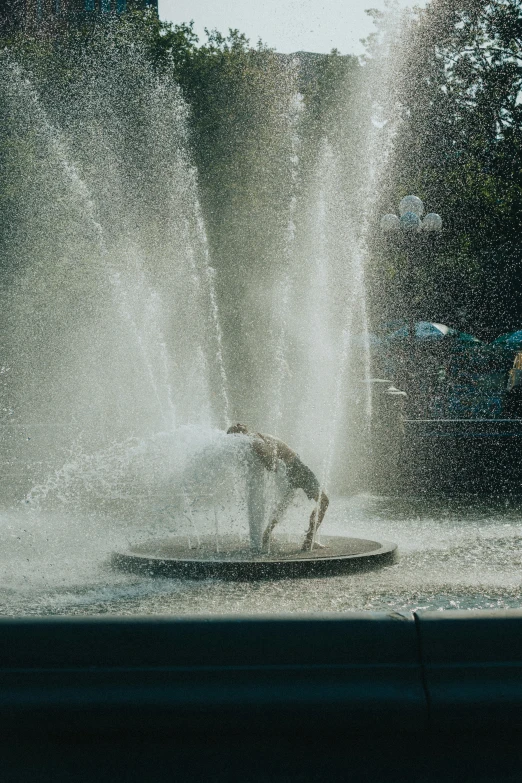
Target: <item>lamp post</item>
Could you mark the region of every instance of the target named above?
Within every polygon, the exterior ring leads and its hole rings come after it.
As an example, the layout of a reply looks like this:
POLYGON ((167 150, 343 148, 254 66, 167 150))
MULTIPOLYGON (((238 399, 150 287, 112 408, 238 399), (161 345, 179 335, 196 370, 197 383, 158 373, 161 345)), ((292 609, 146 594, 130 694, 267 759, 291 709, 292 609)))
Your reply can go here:
MULTIPOLYGON (((422 200, 414 195, 407 195, 399 203, 399 216, 393 213, 385 214, 381 219, 380 225, 382 233, 388 235, 396 247, 405 251, 407 258, 407 266, 406 273, 411 280, 411 271, 415 261, 418 257, 419 250, 426 247, 428 237, 434 237, 442 232, 442 217, 436 213, 429 213, 424 216, 425 209, 422 200)), ((407 298, 407 311, 405 315, 407 323, 407 338, 410 345, 410 355, 415 355, 415 335, 417 315, 414 304, 414 293, 411 289, 406 292, 407 298)))
MULTIPOLYGON (((413 195, 408 195, 401 200, 399 206, 399 216, 393 213, 385 214, 381 219, 381 231, 396 239, 398 245, 407 251, 409 271, 411 272, 412 260, 419 247, 423 245, 423 240, 426 236, 439 234, 442 229, 442 217, 436 213, 427 213, 423 219, 424 212, 424 205, 421 199, 413 195)), ((411 339, 415 337, 415 319, 408 318, 411 339)))

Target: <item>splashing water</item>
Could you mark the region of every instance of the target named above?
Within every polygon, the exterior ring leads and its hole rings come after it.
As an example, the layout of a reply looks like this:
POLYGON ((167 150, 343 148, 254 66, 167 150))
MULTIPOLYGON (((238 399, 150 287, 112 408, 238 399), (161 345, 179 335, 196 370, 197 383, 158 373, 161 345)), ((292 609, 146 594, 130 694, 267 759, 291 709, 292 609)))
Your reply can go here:
MULTIPOLYGON (((16 64, 3 59, 6 75, 4 95, 24 108, 30 131, 36 141, 40 176, 49 189, 26 219, 25 234, 34 245, 36 221, 49 205, 54 208, 52 187, 60 191, 60 205, 67 204, 64 214, 44 214, 46 232, 40 232, 37 248, 27 247, 27 256, 34 255, 33 263, 15 271, 16 281, 7 301, 12 357, 20 383, 13 396, 16 400, 14 419, 20 427, 56 428, 58 417, 69 443, 75 438, 98 447, 130 432, 148 432, 172 427, 211 409, 208 401, 201 396, 208 392, 209 382, 201 382, 201 375, 216 363, 221 380, 226 419, 228 412, 218 307, 193 168, 187 162, 186 152, 176 150, 180 140, 174 138, 171 178, 165 183, 170 225, 165 237, 155 236, 156 268, 147 268, 151 229, 145 224, 140 231, 128 230, 128 215, 122 212, 120 225, 116 219, 118 200, 114 196, 122 186, 123 175, 118 171, 118 159, 113 159, 104 180, 110 180, 112 211, 107 212, 104 191, 96 191, 101 173, 90 164, 91 184, 87 183, 78 163, 71 162, 69 148, 80 143, 67 144, 57 126, 49 120, 34 87, 16 64), (172 321, 176 316, 194 322, 190 333, 171 340, 172 321), (27 312, 41 313, 41 334, 34 335, 34 323, 27 322, 27 312), (69 367, 55 355, 72 338, 69 367), (61 265, 57 261, 50 233, 63 240, 61 265), (42 384, 46 385, 47 394, 24 394, 23 390, 42 384), (212 361, 211 341, 218 341, 217 359, 212 361), (56 293, 66 290, 68 298, 56 304, 56 293), (88 302, 88 313, 81 311, 84 302, 88 302), (45 356, 51 347, 54 357, 45 356), (52 184, 55 169, 59 175, 52 184)), ((162 85, 154 84, 148 98, 154 103, 162 99, 162 85)), ((25 199, 35 202, 29 169, 25 199)), ((167 129, 170 136, 178 134, 175 123, 167 129)), ((178 122, 184 120, 175 104, 178 122)), ((90 139, 81 145, 83 155, 90 139)), ((180 96, 169 94, 180 104, 180 96)), ((155 131, 167 132, 164 125, 155 131)))
POLYGON ((73 196, 78 202, 78 206, 88 225, 93 228, 100 256, 107 273, 108 282, 116 307, 124 322, 128 323, 131 333, 135 340, 150 383, 153 395, 166 422, 175 423, 175 414, 171 388, 168 382, 167 369, 169 363, 164 337, 159 326, 160 320, 157 312, 159 304, 157 293, 147 287, 144 274, 136 263, 136 269, 138 277, 136 282, 142 292, 143 323, 145 328, 140 329, 129 301, 130 295, 124 284, 121 273, 113 264, 106 245, 103 227, 96 217, 97 210, 91 192, 79 173, 77 167, 70 159, 70 154, 61 133, 50 122, 34 88, 29 79, 25 77, 19 65, 8 60, 7 67, 13 77, 10 83, 15 88, 17 96, 23 102, 26 97, 34 113, 33 119, 36 126, 42 131, 51 154, 57 159, 73 196), (165 407, 161 398, 160 384, 157 380, 153 355, 154 347, 158 349, 162 360, 159 364, 165 375, 163 380, 166 390, 168 416, 165 415, 165 407), (151 334, 152 340, 145 339, 151 334))
POLYGON ((289 162, 290 166, 290 181, 291 187, 288 208, 288 217, 283 249, 283 277, 275 289, 273 309, 273 317, 276 323, 275 330, 278 334, 275 350, 275 359, 274 364, 275 378, 273 385, 274 396, 268 415, 273 423, 272 430, 276 436, 280 432, 284 415, 285 389, 290 380, 290 374, 288 352, 287 320, 289 315, 292 282, 291 273, 295 241, 296 226, 294 221, 296 216, 297 206, 297 190, 299 182, 299 154, 301 143, 299 132, 299 125, 300 117, 304 110, 303 103, 303 96, 299 93, 295 93, 292 97, 287 116, 288 130, 290 137, 289 162))
MULTIPOLYGON (((176 85, 153 72, 139 48, 85 52, 75 85, 48 92, 34 74, 29 77, 5 52, 0 58, 0 91, 10 136, 17 139, 7 174, 17 186, 7 235, 6 350, 2 407, 7 435, 0 449, 6 471, 2 528, 7 604, 34 612, 125 602, 173 611, 180 596, 179 611, 217 609, 209 588, 199 604, 195 589, 147 585, 107 572, 108 553, 135 540, 173 533, 186 535, 189 548, 201 535, 214 536, 218 550, 228 529, 246 535, 245 487, 250 460, 249 444, 217 430, 245 414, 252 429, 275 432, 299 452, 329 494, 352 492, 365 468, 362 445, 372 413, 366 281, 371 214, 393 132, 391 125, 372 121, 369 83, 381 79, 387 63, 375 63, 362 80, 358 126, 347 131, 342 107, 316 139, 306 126, 307 108, 298 89, 295 63, 274 87, 274 140, 285 163, 270 192, 281 195, 282 208, 255 212, 266 181, 251 181, 253 217, 240 223, 231 251, 216 246, 216 219, 201 193, 191 155, 186 106, 176 85), (241 247, 268 236, 258 267, 242 263, 241 247), (21 603, 9 595, 28 587, 21 603)), ((345 501, 334 498, 325 524, 334 532, 384 535, 387 523, 374 510, 377 499, 345 501)), ((300 537, 310 512, 299 498, 278 529, 278 534, 300 537)), ((386 591, 398 588, 392 576, 371 582, 377 597, 365 596, 369 608, 386 602, 386 591)), ((285 601, 282 590, 274 586, 266 607, 306 608, 295 592, 285 601)), ((277 476, 265 478, 267 510, 276 506, 277 476)), ((241 610, 241 596, 232 589, 222 605, 229 611, 241 610)), ((407 526, 396 522, 389 535, 407 543, 407 526)), ((421 523, 411 560, 426 546, 421 523)), ((322 591, 337 608, 345 608, 338 591, 322 591)), ((249 607, 265 608, 249 591, 249 607)))

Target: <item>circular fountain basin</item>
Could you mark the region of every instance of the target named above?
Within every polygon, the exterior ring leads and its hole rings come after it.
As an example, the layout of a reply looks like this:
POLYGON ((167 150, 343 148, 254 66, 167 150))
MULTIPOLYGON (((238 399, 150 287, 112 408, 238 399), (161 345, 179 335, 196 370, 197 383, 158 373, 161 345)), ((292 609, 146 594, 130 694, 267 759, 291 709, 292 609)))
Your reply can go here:
POLYGON ((233 536, 220 536, 218 546, 214 538, 204 538, 190 546, 186 536, 151 541, 131 547, 128 551, 113 553, 112 565, 124 570, 148 575, 190 579, 216 578, 234 580, 255 580, 285 578, 301 578, 334 576, 351 572, 375 569, 394 563, 398 557, 397 544, 337 536, 321 536, 321 542, 326 548, 312 551, 301 551, 295 542, 272 541, 269 553, 258 553, 251 550, 247 541, 233 536))

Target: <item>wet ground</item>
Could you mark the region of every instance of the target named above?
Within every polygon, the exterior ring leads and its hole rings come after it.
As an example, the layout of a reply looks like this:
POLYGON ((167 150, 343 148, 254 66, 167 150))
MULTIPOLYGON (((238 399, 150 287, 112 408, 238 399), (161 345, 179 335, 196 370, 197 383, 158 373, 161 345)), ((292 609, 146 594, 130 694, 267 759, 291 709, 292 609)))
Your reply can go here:
MULTIPOLYGON (((224 582, 217 580, 189 581, 128 575, 110 568, 111 552, 140 540, 165 537, 165 519, 155 524, 152 514, 146 525, 130 524, 93 513, 40 512, 17 508, 0 512, 0 614, 5 615, 79 615, 92 614, 147 615, 320 613, 377 610, 407 612, 418 609, 514 608, 522 606, 522 499, 492 498, 394 498, 362 495, 333 499, 324 524, 324 533, 397 542, 401 556, 398 563, 374 572, 323 578, 244 583, 224 582)), ((293 508, 294 521, 302 516, 304 530, 307 519, 307 508, 293 508)), ((280 536, 289 536, 288 530, 281 529, 280 536)))

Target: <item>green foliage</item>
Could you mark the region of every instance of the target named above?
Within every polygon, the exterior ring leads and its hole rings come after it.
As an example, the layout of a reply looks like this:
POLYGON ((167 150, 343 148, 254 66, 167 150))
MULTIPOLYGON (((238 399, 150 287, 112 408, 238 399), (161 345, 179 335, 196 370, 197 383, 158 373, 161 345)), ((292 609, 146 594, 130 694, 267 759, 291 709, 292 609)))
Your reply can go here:
MULTIPOLYGON (((131 235, 134 221, 153 226, 168 224, 168 203, 160 203, 164 189, 154 187, 153 177, 168 177, 168 167, 157 164, 168 159, 168 152, 156 147, 159 139, 149 139, 151 111, 162 112, 158 122, 174 122, 186 136, 179 144, 185 156, 187 148, 197 171, 200 195, 213 265, 219 270, 216 279, 231 378, 236 377, 239 389, 254 388, 273 372, 252 349, 255 323, 264 323, 271 306, 274 266, 284 264, 290 217, 289 203, 305 202, 304 192, 316 175, 317 151, 327 128, 331 143, 346 155, 346 130, 338 119, 341 111, 350 116, 344 85, 359 68, 357 60, 339 55, 279 55, 260 42, 253 45, 237 30, 206 32, 205 41, 198 40, 192 23, 176 25, 164 23, 151 13, 134 11, 119 17, 95 17, 54 32, 24 33, 9 41, 7 58, 22 64, 53 127, 61 129, 70 159, 97 196, 95 205, 108 243, 112 225, 126 224, 131 235), (92 165, 93 149, 109 166, 114 160, 119 176, 133 185, 112 191, 115 177, 103 179, 103 165, 92 165), (185 114, 173 120, 164 102, 172 99, 178 106, 178 89, 185 100, 185 114), (296 166, 295 124, 300 124, 299 175, 296 166), (104 210, 119 213, 120 221, 104 220, 104 210), (155 102, 157 90, 163 97, 155 102), (100 147, 95 143, 99 130, 100 147)), ((64 246, 57 234, 51 236, 54 216, 45 211, 63 197, 49 190, 39 199, 40 158, 45 158, 45 139, 38 139, 42 150, 33 154, 22 131, 13 142, 16 152, 0 139, 0 201, 6 208, 1 217, 9 252, 2 253, 2 265, 18 272, 30 257, 43 257, 37 245, 24 255, 9 232, 25 225, 17 211, 24 208, 29 190, 34 197, 30 218, 31 227, 41 221, 35 234, 54 250, 46 259, 64 257, 74 251, 74 240, 64 246)), ((296 206, 296 212, 308 221, 308 213, 296 206)), ((267 333, 266 344, 276 336, 267 333)), ((60 220, 64 231, 68 219, 60 220)))
MULTIPOLYGON (((197 168, 213 260, 220 269, 220 284, 225 286, 241 272, 245 288, 269 275, 274 258, 280 258, 291 186, 300 198, 314 177, 318 149, 325 136, 342 162, 340 176, 352 190, 364 175, 358 151, 364 146, 372 100, 389 109, 389 120, 400 113, 393 156, 377 213, 396 211, 399 199, 409 191, 419 194, 428 210, 442 213, 445 230, 438 241, 420 243, 415 253, 407 245, 373 242, 375 290, 384 287, 385 297, 375 297, 375 314, 380 316, 386 303, 393 314, 406 301, 423 317, 446 321, 465 330, 494 334, 520 325, 522 309, 522 0, 434 0, 424 9, 413 12, 405 26, 399 64, 390 80, 390 95, 369 95, 363 77, 384 41, 384 15, 376 11, 369 12, 376 23, 375 33, 367 39, 367 55, 362 61, 333 51, 329 56, 301 55, 298 61, 270 50, 261 41, 254 45, 237 30, 207 31, 205 40, 199 41, 192 22, 176 25, 163 22, 153 13, 140 11, 71 27, 57 36, 20 35, 8 42, 11 53, 35 79, 48 106, 59 105, 64 95, 73 100, 81 80, 77 66, 102 48, 117 60, 122 52, 139 51, 163 80, 179 86, 187 104, 191 155, 197 168), (298 91, 306 108, 300 119, 300 181, 291 183, 288 123, 291 98, 298 91)), ((0 200, 6 216, 16 203, 17 171, 29 155, 24 142, 6 138, 0 144, 0 200)), ((140 111, 128 89, 134 124, 140 111)), ((136 127, 132 143, 138 145, 147 131, 144 123, 141 137, 136 127)))
MULTIPOLYGON (((408 192, 416 192, 425 202, 428 210, 442 213, 445 228, 442 237, 430 250, 429 263, 416 269, 420 293, 417 309, 427 318, 443 320, 467 330, 481 330, 486 337, 518 326, 522 318, 522 175, 522 5, 520 0, 498 0, 494 4, 483 0, 435 0, 410 20, 405 38, 407 42, 402 54, 404 66, 398 83, 396 99, 401 109, 402 121, 398 129, 392 173, 380 206, 384 211, 396 211, 399 199, 408 192)), ((403 257, 399 251, 393 266, 399 269, 403 257)), ((381 267, 388 265, 381 250, 381 267)))

